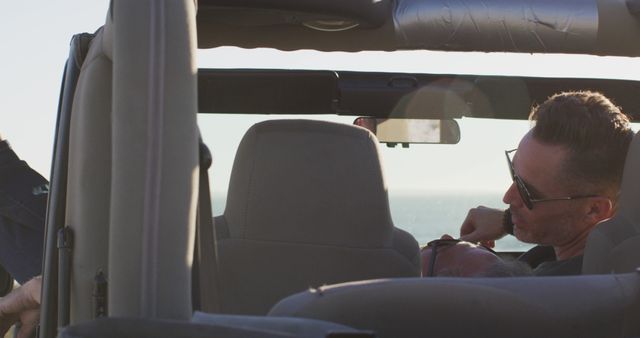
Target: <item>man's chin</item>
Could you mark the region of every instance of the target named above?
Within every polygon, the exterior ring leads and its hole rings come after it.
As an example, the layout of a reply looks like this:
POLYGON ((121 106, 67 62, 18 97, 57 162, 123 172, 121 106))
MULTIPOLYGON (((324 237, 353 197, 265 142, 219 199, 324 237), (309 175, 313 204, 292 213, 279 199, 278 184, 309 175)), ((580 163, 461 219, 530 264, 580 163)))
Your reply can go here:
POLYGON ((525 243, 534 244, 538 244, 533 235, 529 232, 520 228, 516 225, 514 227, 514 236, 520 241, 525 243))

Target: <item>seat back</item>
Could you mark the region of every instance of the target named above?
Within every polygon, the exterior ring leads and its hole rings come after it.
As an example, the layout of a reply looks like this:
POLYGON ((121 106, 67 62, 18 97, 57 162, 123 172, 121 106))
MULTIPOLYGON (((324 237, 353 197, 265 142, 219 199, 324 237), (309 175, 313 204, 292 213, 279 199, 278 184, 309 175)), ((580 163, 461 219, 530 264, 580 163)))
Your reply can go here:
POLYGON ((381 338, 444 337, 566 337, 636 337, 640 331, 640 273, 631 273, 619 275, 602 275, 559 277, 462 278, 405 278, 341 284, 301 293, 285 298, 270 311, 269 316, 290 316, 334 322, 363 330, 372 330, 381 338))
POLYGON ((68 165, 64 224, 68 226, 73 234, 74 242, 72 261, 70 304, 70 323, 78 323, 90 320, 95 316, 91 300, 94 290, 95 275, 100 271, 109 276, 108 256, 112 157, 112 125, 111 121, 112 101, 112 74, 113 70, 112 43, 112 22, 108 21, 104 27, 98 31, 92 42, 80 72, 73 101, 69 130, 68 165))
POLYGON ((394 227, 390 214, 386 187, 380 162, 376 139, 369 131, 355 126, 319 121, 297 120, 280 120, 259 123, 250 128, 239 145, 232 171, 224 215, 216 217, 217 246, 221 313, 265 314, 273 304, 285 296, 324 284, 385 277, 418 276, 420 272, 418 244, 411 235, 394 227))
POLYGON ((583 263, 583 274, 618 273, 633 271, 640 266, 640 134, 636 134, 630 146, 626 159, 620 193, 618 209, 615 216, 608 220, 601 223, 590 233, 586 246, 583 263))

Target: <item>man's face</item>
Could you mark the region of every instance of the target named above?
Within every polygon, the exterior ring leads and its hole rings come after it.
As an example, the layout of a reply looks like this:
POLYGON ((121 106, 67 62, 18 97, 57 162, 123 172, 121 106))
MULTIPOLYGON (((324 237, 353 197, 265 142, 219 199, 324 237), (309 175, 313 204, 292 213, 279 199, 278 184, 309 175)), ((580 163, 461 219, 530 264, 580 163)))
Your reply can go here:
MULTIPOLYGON (((514 226, 514 234, 520 241, 544 245, 561 246, 570 242, 591 225, 586 224, 584 216, 588 209, 587 200, 583 199, 539 202, 534 204, 532 209, 528 209, 524 203, 514 182, 502 197, 504 202, 510 205, 514 226)), ((530 132, 523 137, 513 158, 513 165, 515 173, 524 181, 532 197, 537 199, 565 197, 575 195, 577 191, 569 191, 566 176, 562 175, 563 165, 569 150, 563 146, 544 144, 535 139, 530 132)))

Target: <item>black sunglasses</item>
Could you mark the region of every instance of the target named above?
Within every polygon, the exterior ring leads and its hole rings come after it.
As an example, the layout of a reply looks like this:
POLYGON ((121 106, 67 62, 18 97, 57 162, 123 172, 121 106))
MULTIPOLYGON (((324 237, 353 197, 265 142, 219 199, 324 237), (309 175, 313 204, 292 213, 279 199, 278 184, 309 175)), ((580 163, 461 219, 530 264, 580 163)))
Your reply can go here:
MULTIPOLYGON (((428 242, 426 246, 422 248, 422 250, 431 249, 431 253, 429 261, 429 266, 426 277, 435 277, 435 268, 436 258, 438 254, 438 249, 451 246, 462 241, 459 239, 437 239, 432 241, 428 242)), ((490 248, 482 245, 479 246, 489 251, 494 254, 496 254, 496 252, 490 248)))
POLYGON ((513 181, 516 185, 520 196, 528 209, 533 209, 534 203, 543 202, 555 201, 570 200, 587 198, 598 197, 600 195, 581 195, 565 197, 537 199, 532 197, 525 183, 515 172, 515 170, 509 154, 516 151, 518 149, 513 149, 511 150, 506 150, 505 153, 507 160, 511 176, 513 181))

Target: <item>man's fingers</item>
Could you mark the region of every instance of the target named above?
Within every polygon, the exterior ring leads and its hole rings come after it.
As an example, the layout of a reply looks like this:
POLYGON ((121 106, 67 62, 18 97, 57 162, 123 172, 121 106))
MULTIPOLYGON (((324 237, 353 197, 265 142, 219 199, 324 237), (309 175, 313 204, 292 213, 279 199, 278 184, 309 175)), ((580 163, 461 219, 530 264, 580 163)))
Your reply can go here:
POLYGON ((489 248, 495 248, 495 240, 489 240, 485 241, 482 241, 480 242, 481 244, 482 245, 489 248))
POLYGON ((462 240, 462 236, 467 236, 472 234, 477 231, 478 227, 477 226, 477 222, 475 214, 478 213, 475 211, 479 208, 483 208, 481 206, 477 208, 473 208, 469 210, 460 228, 460 235, 462 240))
POLYGON ((19 331, 18 338, 20 338, 24 335, 25 338, 29 338, 34 331, 39 322, 39 318, 40 314, 39 309, 35 308, 35 309, 28 310, 22 313, 21 320, 22 325, 19 331))
POLYGON ((460 236, 459 240, 475 243, 479 241, 477 234, 478 233, 473 232, 468 234, 460 236))
POLYGON ((475 227, 469 218, 469 216, 467 216, 467 217, 463 223, 460 228, 460 236, 466 236, 472 233, 476 230, 475 227))

